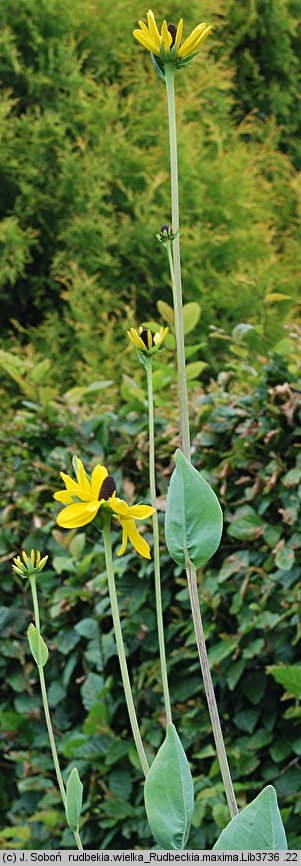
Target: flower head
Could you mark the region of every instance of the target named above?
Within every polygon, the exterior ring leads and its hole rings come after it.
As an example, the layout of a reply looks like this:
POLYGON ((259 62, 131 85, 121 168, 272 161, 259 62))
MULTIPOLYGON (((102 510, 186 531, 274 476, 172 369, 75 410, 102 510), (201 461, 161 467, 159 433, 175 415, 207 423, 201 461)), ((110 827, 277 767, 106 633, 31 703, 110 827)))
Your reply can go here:
POLYGON ((20 556, 14 558, 13 562, 12 569, 23 578, 26 578, 37 572, 40 572, 44 567, 48 558, 48 554, 42 558, 41 557, 40 551, 35 552, 32 548, 29 556, 24 550, 22 551, 23 563, 20 556))
POLYGON ((165 339, 169 329, 168 327, 161 327, 160 330, 153 335, 150 329, 139 326, 139 333, 135 328, 131 328, 127 333, 130 340, 135 347, 137 349, 145 355, 152 355, 159 349, 165 339))
POLYGON ((162 225, 158 234, 156 234, 157 240, 165 245, 166 245, 166 242, 170 242, 174 241, 178 236, 179 238, 179 231, 175 232, 173 232, 172 226, 168 224, 163 224, 165 225, 162 225))
POLYGON ((125 552, 128 538, 136 551, 146 558, 150 559, 150 549, 148 544, 139 533, 135 524, 135 520, 143 520, 149 517, 155 512, 151 506, 141 505, 129 506, 125 501, 117 497, 117 493, 115 481, 104 466, 97 464, 92 471, 91 479, 86 473, 81 460, 76 458, 77 480, 73 480, 70 476, 62 472, 60 473, 65 485, 65 490, 59 491, 54 494, 54 498, 66 506, 58 515, 57 522, 59 526, 69 529, 81 527, 93 521, 101 510, 109 512, 119 520, 123 529, 122 545, 117 555, 119 556, 125 552))
POLYGON ((150 9, 146 14, 147 22, 147 26, 143 21, 139 21, 139 29, 134 29, 133 34, 138 41, 148 50, 154 55, 160 69, 162 70, 162 64, 169 61, 180 67, 185 65, 192 60, 197 53, 202 42, 211 30, 212 26, 205 23, 201 23, 195 27, 191 33, 182 44, 183 22, 182 18, 177 25, 164 21, 159 32, 153 12, 150 9))

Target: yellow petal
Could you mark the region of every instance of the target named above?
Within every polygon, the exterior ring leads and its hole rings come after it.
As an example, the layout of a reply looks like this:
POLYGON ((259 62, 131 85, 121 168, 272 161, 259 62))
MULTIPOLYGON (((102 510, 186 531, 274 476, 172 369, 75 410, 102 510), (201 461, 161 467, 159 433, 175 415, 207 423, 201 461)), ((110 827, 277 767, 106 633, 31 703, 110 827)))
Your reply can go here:
MULTIPOLYGON (((150 559, 150 548, 148 544, 138 531, 136 527, 133 519, 125 519, 126 526, 126 530, 130 541, 136 551, 145 558, 150 559)), ((121 520, 122 526, 123 524, 123 520, 121 520)))
POLYGON ((93 499, 98 499, 99 494, 103 481, 107 477, 108 473, 107 468, 99 464, 97 464, 94 468, 92 472, 91 480, 91 484, 93 499))
POLYGON ((130 339, 134 346, 138 348, 139 346, 139 336, 136 330, 137 329, 131 328, 127 333, 130 339))
POLYGON ((58 525, 64 528, 75 528, 83 526, 92 521, 95 517, 100 507, 100 502, 94 500, 85 504, 75 503, 62 510, 57 518, 58 525))
POLYGON ((73 503, 73 497, 71 493, 69 491, 65 490, 66 491, 59 491, 54 494, 54 499, 66 505, 73 503))
POLYGON ((172 36, 170 32, 168 31, 167 24, 166 20, 164 20, 162 25, 161 32, 161 37, 162 37, 166 53, 169 54, 170 52, 170 47, 172 43, 172 36))
POLYGON ((31 549, 30 558, 31 562, 34 567, 35 564, 35 553, 34 549, 31 549))
POLYGON ((129 507, 128 512, 128 516, 137 519, 145 519, 151 516, 156 510, 151 506, 147 506, 142 504, 140 505, 136 505, 129 507))
POLYGON ((38 567, 41 561, 41 556, 40 551, 37 551, 36 560, 36 567, 38 567))
POLYGON ((39 564, 41 571, 44 565, 45 565, 47 560, 48 560, 48 555, 45 555, 41 560, 39 563, 39 564))
POLYGON ((82 461, 78 458, 77 457, 78 476, 77 474, 78 483, 79 487, 83 490, 89 493, 91 499, 91 485, 89 481, 86 476, 86 475, 82 461))
POLYGON ((126 527, 123 523, 122 525, 122 544, 118 552, 117 551, 117 556, 121 556, 125 552, 127 544, 128 536, 127 532, 126 527))
POLYGON ((147 13, 146 12, 149 30, 151 37, 157 46, 158 50, 159 51, 160 51, 161 41, 160 33, 159 32, 153 12, 150 9, 147 13))
POLYGON ((61 472, 61 476, 66 486, 68 492, 82 500, 82 501, 87 502, 92 499, 92 491, 89 483, 89 491, 84 488, 80 487, 80 485, 68 476, 61 472))
POLYGON ((138 21, 139 26, 144 32, 149 33, 149 31, 147 25, 141 20, 138 21))
POLYGON ((181 42, 182 35, 183 29, 183 19, 181 18, 178 25, 177 30, 175 41, 176 46, 179 47, 181 42))
POLYGON ((193 52, 195 43, 198 39, 201 34, 207 29, 207 25, 205 23, 201 23, 195 28, 187 38, 179 49, 178 54, 179 58, 187 55, 193 52))
POLYGON ((24 562, 27 567, 28 564, 28 557, 25 551, 22 551, 22 554, 24 562))
POLYGON ((127 515, 129 511, 129 507, 126 502, 119 498, 115 496, 112 497, 111 496, 107 502, 107 503, 112 510, 118 515, 127 515))
POLYGON ((157 47, 156 43, 155 43, 150 36, 143 31, 137 29, 132 32, 134 36, 146 49, 155 54, 159 56, 160 52, 157 47))

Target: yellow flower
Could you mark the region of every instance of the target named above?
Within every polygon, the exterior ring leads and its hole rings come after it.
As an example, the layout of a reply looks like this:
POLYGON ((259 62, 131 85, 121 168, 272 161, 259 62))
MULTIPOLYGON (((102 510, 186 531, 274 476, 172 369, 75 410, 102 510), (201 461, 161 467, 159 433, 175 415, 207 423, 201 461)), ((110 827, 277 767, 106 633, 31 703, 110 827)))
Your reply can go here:
POLYGON ((195 56, 202 42, 212 29, 212 25, 208 25, 205 23, 198 24, 182 44, 181 42, 183 30, 183 19, 180 20, 177 26, 173 24, 168 24, 164 19, 160 33, 153 13, 150 9, 146 14, 147 20, 147 25, 142 21, 138 21, 140 29, 135 29, 133 32, 134 37, 149 51, 163 62, 169 60, 175 62, 178 67, 186 65, 188 56, 191 60, 195 56))
POLYGON ((29 557, 24 550, 22 551, 23 563, 20 556, 14 558, 13 562, 12 569, 21 576, 26 578, 27 577, 35 572, 41 571, 44 567, 48 558, 48 554, 42 558, 39 550, 36 554, 33 548, 32 549, 29 557))
POLYGON ((153 335, 150 329, 139 326, 139 333, 135 328, 131 328, 127 333, 130 340, 135 347, 145 355, 152 355, 159 349, 165 339, 169 329, 168 327, 161 327, 160 330, 153 335))
POLYGON ((150 559, 150 549, 148 544, 139 533, 135 525, 135 520, 143 520, 149 517, 155 512, 151 506, 141 505, 129 506, 125 501, 117 497, 116 485, 113 477, 104 466, 97 464, 92 471, 91 480, 86 474, 82 462, 78 457, 76 461, 77 469, 77 482, 64 473, 60 473, 66 489, 55 493, 53 498, 67 506, 58 514, 57 521, 59 526, 69 529, 81 527, 93 521, 97 515, 100 509, 111 511, 114 516, 118 518, 123 530, 122 545, 117 555, 119 556, 125 552, 128 538, 136 551, 146 558, 150 559))

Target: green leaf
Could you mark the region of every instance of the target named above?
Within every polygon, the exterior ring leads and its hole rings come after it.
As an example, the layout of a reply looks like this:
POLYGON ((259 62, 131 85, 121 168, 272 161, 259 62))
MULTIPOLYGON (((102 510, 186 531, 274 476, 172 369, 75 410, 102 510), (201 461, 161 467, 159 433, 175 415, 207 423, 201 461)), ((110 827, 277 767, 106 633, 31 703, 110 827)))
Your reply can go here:
POLYGON ((219 545, 222 532, 222 512, 217 497, 207 482, 178 449, 175 456, 176 468, 171 478, 167 499, 167 504, 165 526, 166 542, 170 555, 180 565, 185 566, 188 557, 196 567, 203 566, 213 556, 219 545))
POLYGON ((67 821, 69 827, 73 832, 78 831, 80 814, 81 815, 83 786, 80 780, 77 768, 73 768, 68 779, 66 789, 66 804, 65 808, 67 821))
POLYGON ((186 377, 188 381, 189 381, 198 377, 208 365, 207 364, 206 362, 202 361, 196 361, 190 363, 186 365, 186 377))
POLYGON ((201 313, 201 308, 198 302, 190 302, 183 305, 183 317, 184 333, 185 335, 192 331, 196 326, 199 320, 201 313))
POLYGON ((27 634, 31 652, 34 659, 37 665, 45 666, 48 660, 49 654, 48 649, 42 637, 37 630, 34 624, 30 623, 27 634))
POLYGON ((165 302, 161 300, 160 299, 157 303, 157 308, 160 314, 160 316, 173 330, 174 326, 174 313, 173 309, 170 305, 165 302))
POLYGON ((77 533, 69 544, 68 548, 71 554, 74 559, 78 559, 84 550, 86 538, 86 533, 77 533))
POLYGON ((272 674, 275 680, 280 684, 290 693, 297 698, 301 698, 301 666, 295 665, 290 665, 286 666, 269 666, 267 669, 268 673, 272 674))
POLYGON ((275 563, 278 568, 284 571, 290 571, 293 566, 295 562, 295 554, 291 547, 287 547, 281 548, 277 551, 275 558, 275 563))
POLYGON ((81 689, 81 694, 83 705, 88 712, 94 704, 98 701, 99 697, 104 686, 104 678, 93 672, 90 672, 87 677, 81 689))
POLYGON ((240 813, 234 817, 222 832, 213 849, 228 851, 232 850, 255 851, 267 850, 272 851, 287 850, 286 838, 277 801, 276 790, 270 785, 261 791, 259 795, 240 813))
POLYGON ((144 790, 145 803, 147 815, 151 830, 158 845, 164 850, 183 850, 188 838, 194 805, 194 795, 193 784, 189 766, 183 747, 173 724, 169 723, 167 729, 166 737, 155 758, 146 779, 144 790))
POLYGON ((244 541, 250 541, 255 540, 262 535, 265 527, 265 524, 255 511, 250 506, 246 506, 237 512, 237 516, 233 518, 230 525, 227 530, 227 533, 233 538, 244 541))
POLYGON ((44 358, 43 360, 37 363, 33 369, 29 372, 29 378, 37 384, 41 382, 45 376, 49 371, 51 367, 51 363, 48 358, 44 358))

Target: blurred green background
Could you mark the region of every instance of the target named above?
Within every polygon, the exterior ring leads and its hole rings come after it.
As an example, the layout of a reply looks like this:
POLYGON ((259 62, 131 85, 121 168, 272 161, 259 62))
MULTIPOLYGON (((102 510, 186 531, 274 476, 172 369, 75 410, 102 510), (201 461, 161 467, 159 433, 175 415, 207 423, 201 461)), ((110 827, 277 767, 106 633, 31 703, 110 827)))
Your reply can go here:
MULTIPOLYGON (((9 571, 12 557, 33 545, 51 556, 39 582, 43 631, 51 653, 46 673, 57 741, 65 776, 76 764, 85 786, 82 839, 86 848, 148 848, 152 842, 144 812, 142 780, 125 710, 111 621, 102 543, 92 526, 71 534, 58 529, 52 493, 59 485, 59 470, 70 471, 74 452, 83 458, 89 471, 100 460, 116 475, 119 493, 132 502, 149 498, 146 382, 125 329, 145 322, 170 325, 170 335, 154 363, 156 414, 158 505, 161 531, 164 613, 174 718, 194 772, 196 803, 189 848, 211 848, 228 818, 200 677, 184 573, 169 560, 164 544, 164 506, 177 438, 177 389, 170 285, 166 257, 155 236, 162 224, 170 221, 169 153, 165 89, 144 51, 130 34, 145 11, 137 2, 81 0, 9 0, 1 9, 0 52, 1 109, 0 296, 1 318, 0 376, 2 477, 0 538, 1 708, 2 756, 0 770, 1 848, 72 848, 73 838, 66 828, 50 757, 35 668, 28 649, 26 631, 33 614, 27 586, 9 571)), ((185 325, 194 463, 218 493, 224 511, 225 529, 220 550, 198 578, 210 660, 240 809, 266 784, 275 784, 290 848, 300 848, 300 758, 301 754, 300 581, 300 359, 301 33, 297 0, 191 0, 188 7, 170 2, 152 9, 159 20, 177 21, 183 15, 186 35, 201 19, 215 24, 195 63, 176 77, 185 325)), ((153 567, 129 550, 116 564, 124 634, 144 742, 152 759, 165 734, 155 617, 153 567)))

